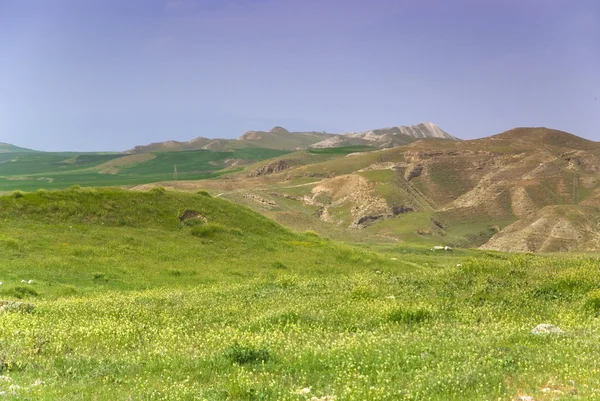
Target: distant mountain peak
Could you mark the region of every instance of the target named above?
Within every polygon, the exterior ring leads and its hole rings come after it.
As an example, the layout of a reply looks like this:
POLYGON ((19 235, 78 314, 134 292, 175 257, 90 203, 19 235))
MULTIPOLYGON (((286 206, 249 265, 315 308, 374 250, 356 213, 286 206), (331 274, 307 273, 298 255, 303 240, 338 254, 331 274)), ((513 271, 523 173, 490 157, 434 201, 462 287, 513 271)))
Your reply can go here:
POLYGON ((410 143, 420 139, 438 139, 457 140, 459 139, 447 133, 435 124, 430 122, 426 122, 410 126, 399 126, 376 129, 358 133, 354 132, 338 135, 310 146, 317 148, 324 148, 354 145, 362 145, 373 146, 381 148, 388 148, 410 143))
POLYGON ((269 133, 278 134, 289 134, 290 132, 286 129, 280 126, 274 126, 269 132, 269 133))
POLYGON ((224 139, 199 137, 187 142, 168 141, 142 146, 138 146, 124 153, 132 153, 199 149, 222 150, 241 147, 240 142, 246 142, 249 147, 260 147, 285 150, 296 150, 311 147, 333 147, 357 145, 364 145, 381 148, 388 148, 401 145, 405 145, 419 139, 434 138, 441 138, 453 140, 458 139, 445 132, 435 124, 429 122, 410 126, 401 126, 377 129, 360 133, 334 134, 323 132, 291 132, 280 126, 276 126, 268 131, 251 130, 246 132, 237 139, 224 139))
POLYGON ((34 150, 18 147, 14 145, 2 142, 0 142, 0 153, 24 153, 35 152, 34 150))

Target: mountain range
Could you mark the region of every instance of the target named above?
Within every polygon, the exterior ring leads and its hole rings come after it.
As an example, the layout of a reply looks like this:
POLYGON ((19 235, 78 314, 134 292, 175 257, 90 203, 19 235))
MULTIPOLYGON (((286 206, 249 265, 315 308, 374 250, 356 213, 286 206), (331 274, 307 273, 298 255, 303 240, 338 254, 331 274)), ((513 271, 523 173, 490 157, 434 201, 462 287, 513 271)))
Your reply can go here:
POLYGON ((0 142, 0 153, 23 153, 36 152, 33 150, 19 147, 6 143, 0 142))
POLYGON ((298 230, 313 230, 323 235, 347 241, 392 242, 403 241, 454 247, 479 247, 483 249, 526 252, 572 251, 600 251, 600 144, 565 132, 546 128, 518 128, 480 139, 461 141, 430 122, 407 127, 403 126, 340 135, 315 132, 292 133, 281 127, 266 131, 249 131, 237 139, 218 139, 198 138, 188 142, 164 142, 141 146, 120 154, 37 153, 7 144, 0 144, 0 190, 66 187, 70 185, 124 185, 135 190, 144 190, 157 185, 183 191, 203 190, 252 208, 288 227, 298 230))
POLYGON ((491 137, 466 141, 431 139, 414 141, 407 145, 369 151, 343 152, 344 148, 309 148, 245 167, 243 171, 224 175, 219 180, 163 183, 164 186, 185 190, 205 189, 253 208, 285 225, 298 229, 313 229, 329 236, 353 240, 407 241, 508 251, 532 252, 600 250, 600 143, 586 140, 565 132, 544 128, 517 128, 491 137))
POLYGON ((225 151, 250 147, 285 150, 297 150, 312 147, 320 148, 331 147, 354 146, 359 145, 380 148, 387 148, 411 143, 419 139, 434 138, 457 140, 433 123, 422 123, 412 126, 401 126, 371 130, 360 133, 333 134, 324 132, 291 132, 282 127, 277 126, 268 131, 249 131, 236 139, 226 139, 199 137, 186 142, 171 141, 161 142, 138 146, 125 152, 131 154, 164 151, 175 151, 204 149, 216 151, 225 151))

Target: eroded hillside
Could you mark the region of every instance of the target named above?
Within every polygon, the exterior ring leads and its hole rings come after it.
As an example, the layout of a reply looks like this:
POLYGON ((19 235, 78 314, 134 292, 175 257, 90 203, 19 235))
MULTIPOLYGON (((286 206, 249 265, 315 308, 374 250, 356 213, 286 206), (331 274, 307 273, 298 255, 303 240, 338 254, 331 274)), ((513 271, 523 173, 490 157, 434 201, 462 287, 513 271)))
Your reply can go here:
POLYGON ((423 140, 404 146, 379 151, 345 152, 325 158, 308 150, 285 155, 273 160, 247 166, 244 171, 213 181, 170 184, 180 189, 205 188, 221 196, 252 207, 286 225, 303 229, 311 228, 335 237, 357 240, 414 241, 515 251, 534 251, 595 250, 599 249, 597 216, 600 205, 600 144, 564 132, 543 128, 518 128, 490 137, 471 141, 423 140))

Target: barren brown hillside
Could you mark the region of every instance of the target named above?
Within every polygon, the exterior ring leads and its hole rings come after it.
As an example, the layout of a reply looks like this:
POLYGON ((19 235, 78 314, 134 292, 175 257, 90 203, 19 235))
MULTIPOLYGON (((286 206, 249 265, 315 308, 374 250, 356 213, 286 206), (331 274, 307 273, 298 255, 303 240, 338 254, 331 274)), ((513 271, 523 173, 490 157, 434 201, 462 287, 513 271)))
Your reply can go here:
POLYGON ((350 154, 324 160, 315 160, 305 150, 278 158, 278 166, 286 167, 249 179, 249 175, 274 162, 268 161, 247 167, 244 172, 230 175, 217 182, 177 183, 176 187, 212 188, 219 195, 250 206, 288 225, 306 228, 312 226, 326 234, 348 232, 356 235, 388 241, 404 240, 514 251, 598 250, 600 231, 597 223, 600 206, 600 144, 560 131, 544 128, 517 128, 494 136, 470 141, 422 140, 408 145, 384 150, 350 154))

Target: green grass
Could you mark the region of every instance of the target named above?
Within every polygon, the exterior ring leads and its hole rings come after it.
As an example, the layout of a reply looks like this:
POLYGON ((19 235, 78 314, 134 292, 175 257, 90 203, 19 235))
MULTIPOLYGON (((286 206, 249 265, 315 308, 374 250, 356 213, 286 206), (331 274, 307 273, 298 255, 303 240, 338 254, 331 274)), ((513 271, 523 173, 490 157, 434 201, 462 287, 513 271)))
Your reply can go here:
POLYGON ((432 252, 429 247, 367 244, 357 247, 334 242, 311 233, 294 233, 249 210, 219 198, 157 190, 139 193, 113 189, 78 189, 63 191, 44 191, 0 198, 0 300, 24 302, 35 306, 12 307, 0 312, 0 390, 6 400, 305 400, 335 396, 337 400, 513 400, 522 394, 549 401, 561 391, 560 399, 599 400, 598 386, 600 261, 596 255, 519 255, 463 250, 432 252), (566 332, 559 336, 535 336, 529 331, 540 323, 554 323, 566 332), (207 220, 191 228, 180 221, 180 214, 191 209, 207 220))
POLYGON ((125 156, 117 153, 106 154, 98 153, 75 153, 71 152, 55 153, 38 152, 34 153, 0 153, 0 192, 17 189, 29 191, 34 191, 40 188, 61 189, 76 185, 92 187, 102 186, 133 185, 173 180, 175 165, 178 172, 177 178, 181 180, 194 180, 215 178, 224 173, 219 171, 227 167, 225 163, 226 159, 240 159, 248 161, 259 161, 283 155, 290 152, 272 149, 252 148, 244 148, 225 152, 215 152, 207 150, 182 151, 178 152, 157 152, 155 158, 130 166, 121 167, 116 174, 102 174, 96 167, 106 162, 125 156))
POLYGON ((357 152, 365 152, 372 151, 378 149, 371 146, 359 145, 350 146, 327 148, 311 148, 307 149, 307 152, 313 154, 325 154, 340 155, 344 155, 357 152))
POLYGON ((0 153, 21 153, 36 152, 33 150, 19 147, 9 144, 1 142, 0 143, 0 153))

